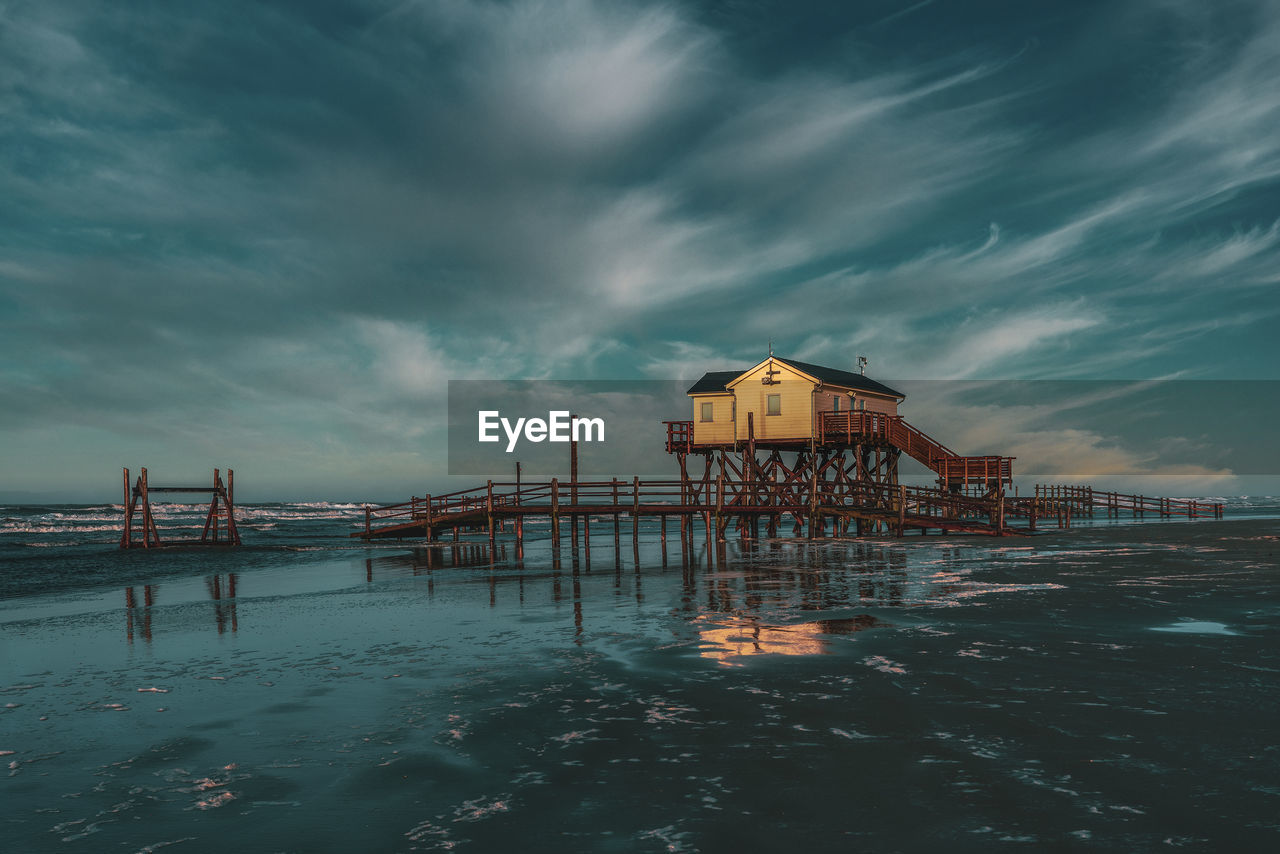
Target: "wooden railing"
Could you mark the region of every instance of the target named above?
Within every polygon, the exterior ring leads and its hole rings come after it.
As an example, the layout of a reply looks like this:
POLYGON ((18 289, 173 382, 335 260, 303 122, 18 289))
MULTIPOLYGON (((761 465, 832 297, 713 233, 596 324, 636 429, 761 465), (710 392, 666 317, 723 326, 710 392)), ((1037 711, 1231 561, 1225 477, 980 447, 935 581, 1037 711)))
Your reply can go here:
POLYGON ((1035 497, 1040 501, 1072 507, 1077 514, 1091 516, 1100 511, 1117 515, 1125 513, 1140 517, 1150 514, 1163 517, 1176 516, 1185 516, 1189 518, 1222 518, 1224 509, 1221 503, 1190 499, 1159 497, 1099 490, 1086 486, 1036 484, 1035 497))
MULTIPOLYGON (((823 517, 854 517, 885 521, 900 531, 906 526, 992 533, 1008 532, 1007 518, 1026 518, 1031 530, 1040 522, 1056 520, 1059 527, 1070 527, 1072 517, 1093 516, 1096 509, 1165 516, 1222 517, 1223 507, 1218 503, 1102 492, 1086 487, 1038 486, 1034 496, 966 495, 947 487, 906 486, 838 477, 830 480, 815 474, 806 479, 738 480, 721 476, 692 481, 620 479, 560 483, 558 479, 540 482, 488 482, 483 486, 380 507, 366 507, 365 531, 352 536, 395 536, 409 530, 487 526, 492 538, 495 518, 548 515, 553 521, 569 516, 612 515, 616 520, 623 516, 686 514, 706 517, 709 531, 713 517, 718 531, 732 518, 793 517, 812 526, 823 517)), ((978 465, 1001 466, 1005 457, 961 458, 970 477, 978 465)), ((1003 469, 987 468, 985 474, 1003 469)))
POLYGON ((706 511, 730 515, 783 513, 838 512, 847 509, 876 513, 950 518, 991 517, 1000 508, 999 499, 961 495, 948 490, 859 481, 814 479, 810 481, 740 480, 721 477, 702 481, 620 479, 563 483, 557 479, 536 483, 488 482, 483 486, 436 496, 415 497, 398 504, 365 507, 365 534, 377 528, 423 525, 430 527, 477 524, 488 515, 537 514, 630 514, 706 511))
POLYGON ((947 458, 956 458, 960 455, 910 425, 900 416, 867 411, 820 412, 819 421, 819 439, 825 441, 841 440, 850 442, 863 437, 882 438, 924 463, 947 458))
POLYGON ((966 456, 940 459, 933 468, 946 483, 975 483, 988 484, 996 481, 1006 484, 1012 483, 1012 458, 999 456, 966 456))
POLYGON ((911 425, 901 416, 866 411, 822 412, 818 420, 818 442, 841 441, 851 443, 869 438, 880 439, 901 450, 939 474, 940 478, 948 484, 962 483, 1011 483, 1013 457, 991 456, 962 456, 911 425))
POLYGON ((435 496, 415 497, 403 503, 365 508, 365 529, 419 522, 448 525, 451 518, 493 510, 500 512, 518 507, 550 509, 554 507, 567 512, 588 512, 586 508, 632 506, 638 503, 682 505, 689 496, 680 480, 641 481, 636 478, 632 480, 561 482, 557 479, 544 482, 489 482, 482 486, 435 496))
POLYGON ((680 420, 678 421, 668 421, 664 422, 667 426, 667 434, 666 447, 667 453, 687 453, 692 449, 693 429, 693 420, 680 420))

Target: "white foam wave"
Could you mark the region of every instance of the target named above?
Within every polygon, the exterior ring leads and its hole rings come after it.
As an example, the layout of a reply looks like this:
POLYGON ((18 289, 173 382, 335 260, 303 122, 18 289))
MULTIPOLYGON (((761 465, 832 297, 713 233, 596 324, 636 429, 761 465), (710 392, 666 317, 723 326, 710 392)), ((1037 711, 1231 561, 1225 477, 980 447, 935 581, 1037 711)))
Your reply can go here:
POLYGON ((357 509, 349 510, 345 512, 310 512, 295 510, 283 510, 279 508, 272 508, 236 507, 237 518, 252 519, 269 519, 303 521, 320 521, 332 519, 352 519, 358 517, 363 517, 363 506, 357 509))
POLYGON ((121 525, 93 525, 85 526, 63 525, 0 525, 0 532, 7 533, 80 533, 104 531, 121 531, 121 525))

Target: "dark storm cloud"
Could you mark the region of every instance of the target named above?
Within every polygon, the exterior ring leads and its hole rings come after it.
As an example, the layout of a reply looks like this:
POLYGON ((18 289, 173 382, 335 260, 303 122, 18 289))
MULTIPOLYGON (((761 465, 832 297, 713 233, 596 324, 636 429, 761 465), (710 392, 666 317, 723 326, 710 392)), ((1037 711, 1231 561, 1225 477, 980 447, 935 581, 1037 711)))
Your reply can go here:
MULTIPOLYGON (((47 426, 68 423, 92 432, 103 454, 142 416, 173 454, 205 442, 209 410, 232 414, 236 437, 263 457, 309 464, 442 469, 440 400, 449 377, 687 376, 752 359, 770 338, 797 357, 842 365, 870 350, 881 370, 899 376, 1265 376, 1273 363, 1280 164, 1280 10, 1272 3, 975 4, 872 2, 853 9, 761 3, 654 4, 527 0, 522 2, 119 4, 9 3, 0 10, 0 422, 35 453, 58 455, 47 426)), ((6 480, 30 476, 27 462, 6 460, 6 480)))

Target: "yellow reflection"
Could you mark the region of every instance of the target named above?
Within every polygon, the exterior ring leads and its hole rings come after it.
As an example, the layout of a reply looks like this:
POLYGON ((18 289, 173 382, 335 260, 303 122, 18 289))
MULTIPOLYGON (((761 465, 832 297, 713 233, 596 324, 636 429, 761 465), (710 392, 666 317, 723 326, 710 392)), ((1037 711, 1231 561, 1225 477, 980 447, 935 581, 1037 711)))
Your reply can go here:
POLYGON ((778 655, 801 656, 830 654, 830 635, 851 633, 883 624, 868 615, 861 615, 850 619, 828 620, 784 626, 763 625, 751 619, 728 626, 715 623, 712 617, 706 615, 695 618, 695 622, 703 625, 697 629, 703 646, 701 656, 728 665, 738 665, 736 659, 751 655, 778 655))
POLYGON ((828 653, 829 641, 822 636, 818 624, 814 623, 783 627, 765 626, 751 621, 730 626, 708 626, 698 630, 703 643, 702 656, 728 664, 735 664, 734 659, 744 656, 766 654, 789 655, 819 655, 828 653))

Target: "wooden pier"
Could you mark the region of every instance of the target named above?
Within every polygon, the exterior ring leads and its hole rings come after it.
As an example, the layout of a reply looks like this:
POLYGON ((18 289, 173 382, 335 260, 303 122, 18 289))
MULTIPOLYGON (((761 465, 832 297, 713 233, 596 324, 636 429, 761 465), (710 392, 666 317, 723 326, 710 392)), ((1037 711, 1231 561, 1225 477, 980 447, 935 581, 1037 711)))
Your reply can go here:
POLYGON ((1066 513, 1077 518, 1093 518, 1100 514, 1110 518, 1128 515, 1138 518, 1153 517, 1223 518, 1223 504, 1186 498, 1172 498, 1120 493, 1095 489, 1089 486, 1069 485, 1046 485, 1036 484, 1033 500, 1050 513, 1066 513))
POLYGON ((706 542, 724 542, 732 533, 745 540, 783 536, 818 538, 877 533, 900 537, 909 533, 963 533, 996 536, 1026 534, 1043 527, 1070 528, 1074 521, 1097 514, 1197 518, 1222 518, 1222 504, 1192 500, 1128 495, 1082 487, 1039 485, 1032 497, 967 495, 949 489, 890 484, 836 477, 786 482, 757 482, 719 475, 712 480, 642 480, 510 482, 489 481, 483 486, 436 496, 415 497, 400 504, 365 507, 365 529, 350 535, 362 539, 409 538, 437 540, 447 533, 456 541, 462 532, 485 534, 491 542, 510 525, 518 547, 523 543, 525 523, 532 518, 548 521, 553 545, 559 546, 567 522, 576 548, 579 523, 588 538, 593 517, 611 524, 615 543, 620 540, 625 519, 633 539, 638 541, 642 517, 659 518, 661 539, 666 542, 669 522, 680 536, 692 542, 698 533, 706 542))
POLYGON ((607 517, 619 539, 623 518, 628 521, 632 538, 638 540, 641 517, 659 518, 661 536, 665 542, 669 522, 678 525, 679 535, 691 540, 701 531, 707 541, 723 542, 732 530, 744 539, 758 539, 763 525, 765 536, 776 537, 789 526, 789 535, 812 538, 849 536, 851 523, 862 522, 864 531, 872 529, 900 536, 911 530, 1003 535, 1021 532, 1006 521, 1003 496, 992 498, 964 495, 940 489, 837 479, 757 482, 719 475, 712 481, 617 479, 605 481, 488 482, 481 487, 379 507, 366 507, 365 529, 351 535, 365 539, 414 537, 432 540, 449 531, 455 540, 461 531, 483 532, 492 541, 507 523, 512 524, 517 542, 523 542, 525 522, 533 517, 549 521, 553 545, 560 545, 563 523, 568 521, 575 543, 579 521, 588 537, 592 518, 607 517))
POLYGON ((1046 524, 1069 527, 1073 518, 1092 516, 1100 506, 1117 513, 1221 517, 1221 505, 1039 486, 1035 495, 1023 498, 1008 495, 1013 483, 1013 456, 960 454, 907 422, 897 409, 906 396, 885 385, 858 373, 775 356, 771 348, 766 359, 742 371, 709 371, 688 390, 695 419, 666 421, 666 451, 676 462, 678 480, 583 481, 578 478, 576 444, 570 443, 569 481, 522 482, 518 465, 515 482, 488 482, 483 486, 366 510, 364 530, 351 535, 365 539, 414 537, 435 540, 447 531, 456 540, 463 531, 484 533, 491 543, 510 524, 519 550, 530 518, 548 521, 553 545, 559 547, 565 520, 576 550, 579 525, 588 544, 592 519, 611 521, 615 544, 621 540, 624 518, 638 543, 641 518, 656 517, 664 544, 669 521, 678 524, 681 541, 691 543, 699 531, 706 543, 723 543, 732 532, 744 540, 785 536, 811 538, 938 532, 999 536, 1026 533, 1046 524), (906 486, 899 482, 899 461, 904 453, 936 474, 936 486, 906 486))

